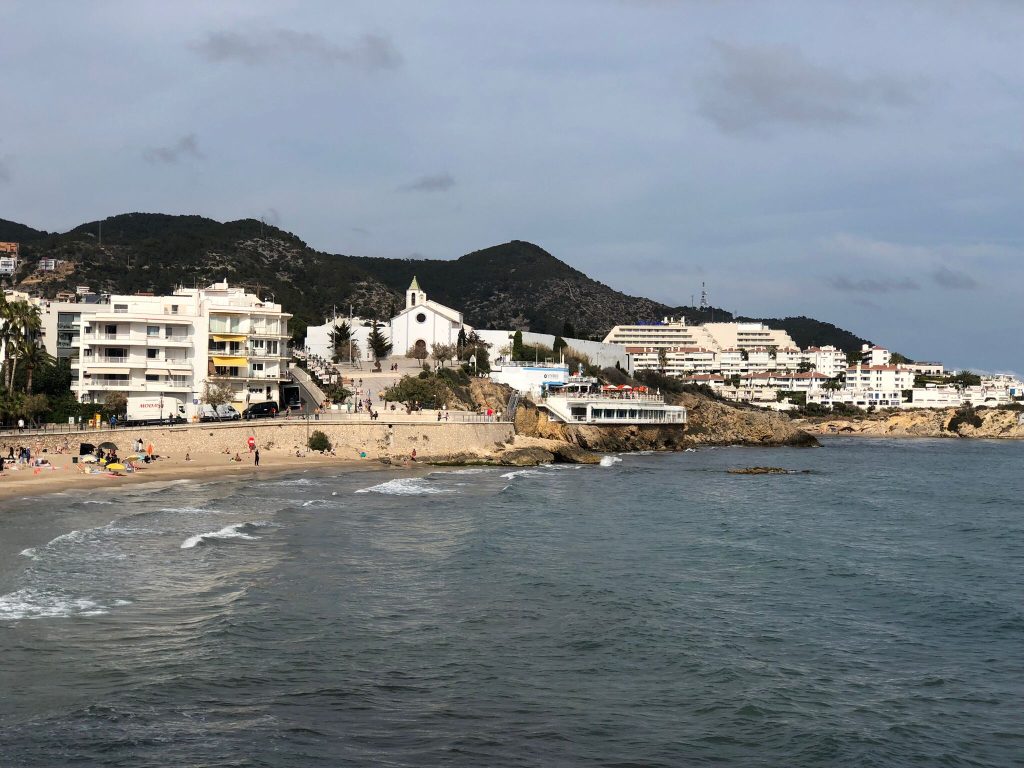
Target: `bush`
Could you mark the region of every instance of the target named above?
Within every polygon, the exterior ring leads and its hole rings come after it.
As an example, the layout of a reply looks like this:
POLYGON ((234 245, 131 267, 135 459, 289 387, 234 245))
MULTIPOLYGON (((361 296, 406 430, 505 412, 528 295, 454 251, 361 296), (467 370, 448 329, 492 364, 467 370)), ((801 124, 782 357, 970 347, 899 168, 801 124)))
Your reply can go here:
POLYGON ((414 378, 410 376, 405 376, 394 386, 385 391, 385 400, 393 402, 413 403, 418 402, 421 407, 430 408, 436 408, 443 407, 447 402, 451 394, 447 386, 437 377, 427 374, 427 376, 414 378))
POLYGON ((957 411, 947 426, 947 430, 951 432, 957 433, 962 425, 968 424, 976 428, 982 426, 982 418, 976 414, 973 408, 969 406, 965 406, 957 411))
POLYGON ((327 452, 332 450, 332 445, 329 439, 323 431, 317 430, 310 435, 308 442, 308 448, 314 451, 318 451, 322 453, 327 452))

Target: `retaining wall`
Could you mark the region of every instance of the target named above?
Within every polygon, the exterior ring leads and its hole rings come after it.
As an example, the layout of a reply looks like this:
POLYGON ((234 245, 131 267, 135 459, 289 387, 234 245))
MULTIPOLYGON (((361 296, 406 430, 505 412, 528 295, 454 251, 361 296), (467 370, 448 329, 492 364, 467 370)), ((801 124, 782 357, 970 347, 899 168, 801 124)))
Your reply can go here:
MULTIPOLYGON (((232 453, 246 453, 248 436, 253 436, 261 452, 270 456, 306 450, 307 422, 283 424, 278 420, 264 420, 207 426, 129 428, 38 436, 30 433, 0 438, 0 445, 6 457, 8 445, 27 445, 35 451, 45 447, 50 453, 67 444, 72 454, 77 454, 80 442, 99 443, 110 441, 116 444, 121 455, 127 455, 137 437, 153 444, 155 452, 161 455, 179 457, 187 451, 195 457, 222 453, 226 447, 232 453)), ((420 459, 443 458, 457 454, 489 452, 512 441, 515 428, 509 423, 436 423, 430 422, 405 424, 371 423, 350 424, 309 421, 309 434, 318 429, 326 434, 339 458, 359 458, 362 451, 368 459, 408 457, 415 448, 420 459)))

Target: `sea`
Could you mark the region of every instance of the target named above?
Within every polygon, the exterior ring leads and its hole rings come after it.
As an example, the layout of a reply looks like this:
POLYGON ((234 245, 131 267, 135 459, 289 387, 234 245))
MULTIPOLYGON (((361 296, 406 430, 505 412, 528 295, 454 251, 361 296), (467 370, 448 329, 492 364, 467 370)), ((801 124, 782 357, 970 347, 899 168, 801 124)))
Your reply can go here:
POLYGON ((1024 766, 1024 442, 834 438, 815 449, 725 447, 678 453, 607 455, 600 465, 523 468, 313 469, 85 491, 3 502, 0 518, 0 766, 617 766, 1024 766), (785 468, 788 474, 738 475, 728 469, 767 465, 785 468))

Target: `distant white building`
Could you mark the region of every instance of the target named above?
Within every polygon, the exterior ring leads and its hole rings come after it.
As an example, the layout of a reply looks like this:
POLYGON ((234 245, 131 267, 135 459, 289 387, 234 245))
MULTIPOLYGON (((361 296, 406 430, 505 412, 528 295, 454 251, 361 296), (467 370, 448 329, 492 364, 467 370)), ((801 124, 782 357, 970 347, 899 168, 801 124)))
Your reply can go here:
POLYGON ((570 373, 568 365, 559 363, 507 362, 491 366, 490 379, 496 382, 505 384, 517 390, 522 394, 529 394, 538 398, 549 384, 566 384, 569 380, 570 373))
POLYGON ((18 258, 13 256, 2 256, 0 259, 0 275, 5 275, 9 276, 16 274, 18 263, 18 258))
POLYGON ((889 350, 879 346, 875 346, 864 344, 861 348, 861 358, 862 362, 870 366, 887 366, 890 364, 892 355, 889 350))
MULTIPOLYGON (((568 350, 586 356, 592 364, 600 368, 618 367, 627 372, 632 372, 630 356, 625 348, 620 345, 568 337, 564 337, 568 350)), ((476 330, 477 335, 484 341, 491 345, 490 356, 492 366, 501 361, 503 357, 507 358, 507 354, 503 354, 502 350, 511 347, 516 330, 476 330)), ((556 335, 523 331, 522 340, 525 345, 534 346, 538 345, 553 348, 556 335)), ((536 361, 556 363, 561 361, 553 359, 536 361)))

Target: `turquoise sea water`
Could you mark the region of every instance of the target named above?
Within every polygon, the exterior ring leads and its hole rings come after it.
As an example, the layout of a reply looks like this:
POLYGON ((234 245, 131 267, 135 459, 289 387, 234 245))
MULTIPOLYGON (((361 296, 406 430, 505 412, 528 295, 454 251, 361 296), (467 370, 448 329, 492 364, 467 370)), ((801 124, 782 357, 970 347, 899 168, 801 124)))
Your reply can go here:
POLYGON ((1007 766, 1024 764, 1024 443, 834 439, 819 449, 721 449, 669 455, 625 455, 605 466, 421 471, 314 472, 57 496, 5 504, 0 528, 0 766, 99 766, 542 765, 1007 766), (768 464, 811 473, 776 476, 729 476, 727 468, 768 464))

